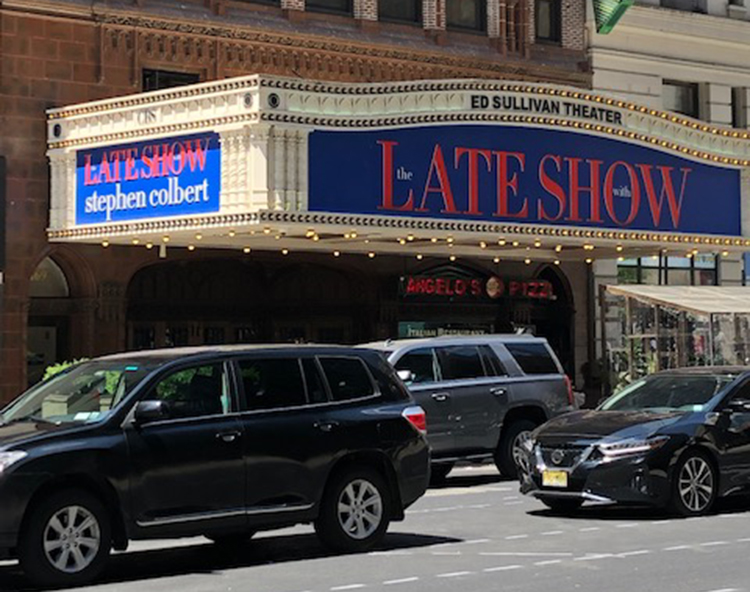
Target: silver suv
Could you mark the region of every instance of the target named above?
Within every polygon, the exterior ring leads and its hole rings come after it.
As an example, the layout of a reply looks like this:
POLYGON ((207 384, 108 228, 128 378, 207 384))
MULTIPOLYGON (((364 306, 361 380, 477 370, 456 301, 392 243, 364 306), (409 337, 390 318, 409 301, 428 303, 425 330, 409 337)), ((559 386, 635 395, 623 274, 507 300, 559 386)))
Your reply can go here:
POLYGON ((509 477, 516 477, 517 463, 525 461, 524 441, 532 430, 552 417, 576 408, 571 385, 554 353, 545 339, 528 335, 490 335, 485 336, 414 339, 371 343, 364 346, 384 352, 427 415, 428 438, 432 451, 432 469, 433 481, 444 479, 458 460, 478 461, 492 459, 502 474, 509 477))

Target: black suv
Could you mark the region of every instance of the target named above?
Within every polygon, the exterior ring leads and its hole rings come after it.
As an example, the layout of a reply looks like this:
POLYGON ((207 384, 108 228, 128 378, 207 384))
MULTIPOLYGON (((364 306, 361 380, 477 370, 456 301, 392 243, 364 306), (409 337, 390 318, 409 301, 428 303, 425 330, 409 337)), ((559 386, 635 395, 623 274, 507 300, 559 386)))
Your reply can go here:
POLYGON ((313 522, 323 544, 340 551, 361 551, 381 541, 391 520, 402 520, 405 509, 425 492, 429 478, 429 450, 424 436, 425 418, 387 362, 378 353, 349 348, 244 346, 163 350, 114 355, 83 363, 27 391, 0 414, 0 557, 17 557, 29 579, 39 585, 67 585, 85 583, 101 573, 111 548, 125 549, 129 540, 202 535, 221 543, 245 540, 257 531, 313 522))

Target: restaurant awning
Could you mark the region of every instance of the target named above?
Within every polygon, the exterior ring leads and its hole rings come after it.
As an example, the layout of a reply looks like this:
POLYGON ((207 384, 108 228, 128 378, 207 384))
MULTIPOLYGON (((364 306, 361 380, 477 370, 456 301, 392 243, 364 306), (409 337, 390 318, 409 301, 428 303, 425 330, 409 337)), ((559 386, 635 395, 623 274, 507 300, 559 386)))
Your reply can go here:
POLYGON ((656 306, 664 306, 686 311, 699 315, 728 314, 750 314, 750 287, 740 286, 665 286, 643 285, 611 285, 606 288, 610 294, 632 298, 656 306))

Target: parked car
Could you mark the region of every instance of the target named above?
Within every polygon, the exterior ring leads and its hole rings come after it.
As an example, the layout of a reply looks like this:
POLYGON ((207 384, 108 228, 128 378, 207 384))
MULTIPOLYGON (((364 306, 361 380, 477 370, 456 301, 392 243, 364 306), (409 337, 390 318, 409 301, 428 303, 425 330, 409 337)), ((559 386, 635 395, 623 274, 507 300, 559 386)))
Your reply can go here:
POLYGON ((30 580, 39 585, 72 585, 89 581, 101 572, 111 548, 125 549, 129 540, 204 535, 220 543, 242 541, 258 531, 312 522, 323 544, 340 551, 362 551, 381 541, 390 521, 404 519, 404 510, 425 492, 429 479, 429 449, 425 439, 425 416, 381 355, 357 348, 246 346, 162 350, 114 355, 82 363, 26 392, 1 412, 0 424, 0 549, 4 557, 17 557, 30 580))
POLYGON ((575 405, 571 384, 555 355, 545 339, 528 335, 485 335, 468 337, 447 337, 376 342, 362 346, 383 351, 397 370, 417 402, 426 411, 429 428, 428 438, 432 451, 432 480, 444 479, 458 460, 479 461, 493 459, 501 473, 512 478, 517 474, 516 463, 526 457, 522 443, 534 429, 552 417, 574 409, 575 405))
POLYGON ((717 497, 748 490, 750 477, 750 368, 715 367, 664 371, 638 381, 608 399, 596 410, 580 411, 553 420, 536 430, 526 442, 527 462, 522 464, 521 490, 538 498, 553 510, 564 512, 574 511, 586 500, 667 507, 678 514, 693 516, 708 513, 717 497))

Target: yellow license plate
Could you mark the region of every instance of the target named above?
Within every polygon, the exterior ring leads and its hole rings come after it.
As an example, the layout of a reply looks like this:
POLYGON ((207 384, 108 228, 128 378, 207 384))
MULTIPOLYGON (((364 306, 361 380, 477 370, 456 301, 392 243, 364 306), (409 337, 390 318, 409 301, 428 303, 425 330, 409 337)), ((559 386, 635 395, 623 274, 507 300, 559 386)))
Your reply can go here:
POLYGON ((568 473, 564 471, 544 470, 542 476, 542 485, 546 487, 567 488, 568 484, 568 473))

